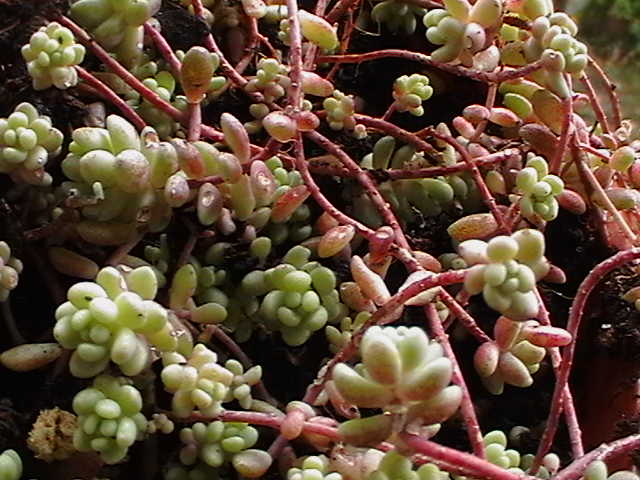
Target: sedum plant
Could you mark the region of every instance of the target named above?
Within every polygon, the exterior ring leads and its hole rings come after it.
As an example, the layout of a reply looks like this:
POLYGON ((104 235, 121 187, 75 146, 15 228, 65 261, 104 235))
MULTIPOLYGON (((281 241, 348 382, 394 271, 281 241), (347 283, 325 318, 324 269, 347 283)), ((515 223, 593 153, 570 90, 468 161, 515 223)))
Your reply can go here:
MULTIPOLYGON (((596 421, 617 410, 596 403, 635 397, 628 384, 614 384, 614 373, 605 378, 599 396, 572 369, 578 340, 589 354, 589 329, 580 328, 594 290, 640 305, 638 290, 628 280, 638 258, 640 148, 631 123, 623 119, 611 81, 579 39, 576 20, 555 10, 552 0, 390 0, 367 2, 184 1, 173 6, 153 0, 76 0, 66 13, 32 5, 33 23, 7 8, 8 25, 30 43, 0 57, 7 94, 0 122, 0 252, 0 312, 6 346, 0 363, 15 374, 47 379, 42 399, 8 388, 2 426, 14 431, 12 417, 35 418, 34 405, 55 413, 55 401, 72 403, 77 418, 67 412, 62 430, 40 419, 33 428, 51 441, 24 464, 29 473, 39 459, 65 459, 65 467, 77 461, 76 450, 96 459, 95 478, 129 475, 134 464, 144 479, 195 480, 232 477, 301 480, 518 480, 524 476, 560 480, 638 480, 629 470, 608 471, 640 445, 637 433, 585 452, 585 446, 611 440, 596 421), (498 429, 483 435, 479 425, 510 429, 522 395, 541 410, 508 437, 498 429), (551 282, 559 283, 572 308, 559 308, 551 282), (494 418, 496 395, 504 393, 506 409, 494 418), (534 455, 516 451, 530 442, 540 442, 534 455), (32 286, 44 305, 31 311, 32 286), (34 88, 12 88, 24 84, 24 62, 34 88), (567 439, 554 441, 563 422, 567 439), (76 379, 66 390, 67 368, 76 379), (55 322, 39 321, 55 309, 55 322), (488 310, 471 297, 481 294, 488 310), (427 38, 416 23, 422 18, 427 38)), ((0 457, 0 480, 20 477, 22 446, 18 436, 5 436, 8 449, 0 457)), ((618 324, 633 325, 632 309, 623 302, 609 326, 597 325, 599 349, 615 340, 618 324)), ((627 372, 613 355, 584 355, 594 362, 587 371, 627 372)), ((615 420, 636 418, 637 406, 630 400, 615 420)))
POLYGON ((51 22, 46 27, 42 27, 31 36, 29 43, 21 48, 22 55, 27 63, 27 68, 33 80, 33 89, 38 90, 45 90, 53 85, 57 88, 64 89, 75 86, 78 82, 77 71, 72 67, 83 62, 85 51, 85 47, 75 42, 72 31, 56 22, 51 22))
POLYGON ((0 241, 0 301, 6 301, 10 294, 11 290, 15 289, 18 284, 19 276, 23 269, 23 264, 19 259, 12 255, 11 249, 5 241, 0 241))
POLYGON ((482 292, 485 302, 492 308, 513 320, 520 321, 536 316, 539 308, 538 301, 533 291, 537 280, 545 276, 549 268, 548 263, 544 257, 544 237, 537 230, 525 229, 517 232, 509 237, 503 236, 495 237, 488 242, 477 240, 468 240, 460 244, 458 248, 460 255, 470 264, 476 264, 465 279, 465 288, 472 295, 482 292))
POLYGON ((22 460, 16 451, 11 449, 7 449, 0 454, 0 478, 3 480, 18 480, 21 478, 23 470, 22 460))
POLYGON ((74 445, 80 451, 96 451, 105 462, 110 464, 119 462, 126 456, 129 447, 137 440, 141 439, 143 433, 146 429, 147 420, 141 412, 142 404, 142 398, 139 391, 133 386, 129 384, 126 378, 104 375, 94 378, 92 387, 82 390, 74 397, 73 408, 78 416, 78 427, 74 436, 74 445))
POLYGON ((45 166, 50 156, 56 156, 60 151, 63 139, 63 135, 61 131, 53 127, 50 117, 41 115, 33 105, 25 102, 18 105, 13 112, 6 118, 0 118, 0 172, 7 173, 17 182, 41 186, 49 186, 52 181, 51 175, 45 171, 45 166))
MULTIPOLYGON (((430 342, 424 331, 418 328, 371 327, 365 332, 360 349, 362 363, 353 368, 343 363, 336 364, 332 374, 333 383, 340 394, 347 402, 362 408, 380 408, 387 412, 400 415, 402 424, 429 425, 440 423, 455 413, 460 406, 461 390, 457 385, 449 385, 452 374, 452 362, 443 355, 442 347, 436 342, 430 342)), ((350 420, 342 424, 340 429, 347 439, 356 444, 367 444, 388 436, 392 431, 393 416, 378 415, 370 418, 350 420)))
POLYGON ((113 267, 107 267, 99 271, 95 282, 80 282, 70 288, 67 295, 68 300, 56 310, 56 323, 53 334, 63 347, 74 350, 70 360, 70 368, 73 375, 83 378, 90 378, 105 370, 111 360, 127 375, 137 375, 147 366, 151 356, 150 345, 161 350, 174 350, 178 344, 166 310, 154 300, 157 289, 157 280, 151 268, 143 266, 130 271, 126 277, 113 267))

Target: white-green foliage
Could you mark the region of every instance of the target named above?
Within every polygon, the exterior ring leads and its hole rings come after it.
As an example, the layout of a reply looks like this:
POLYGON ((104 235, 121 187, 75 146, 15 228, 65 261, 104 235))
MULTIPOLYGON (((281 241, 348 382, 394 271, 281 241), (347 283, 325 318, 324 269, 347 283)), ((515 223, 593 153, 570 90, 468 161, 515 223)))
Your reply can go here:
POLYGON ((367 476, 365 480, 449 480, 450 476, 448 472, 440 470, 436 465, 429 463, 424 464, 415 470, 410 459, 394 450, 391 450, 384 455, 377 469, 367 476))
POLYGON ((126 0, 122 1, 106 0, 78 0, 71 5, 70 14, 72 18, 85 28, 89 30, 92 35, 105 49, 116 54, 119 61, 128 67, 132 67, 139 63, 142 57, 143 29, 142 25, 154 15, 160 8, 161 0, 126 0))
POLYGON ((638 474, 628 470, 621 470, 610 473, 606 464, 600 460, 590 463, 585 471, 582 480, 636 480, 639 478, 638 474))
POLYGON ((171 216, 171 208, 167 203, 162 189, 179 167, 177 153, 170 144, 158 141, 154 130, 149 127, 139 134, 131 123, 116 115, 108 115, 105 128, 93 127, 84 127, 73 130, 69 153, 62 163, 62 171, 71 181, 62 183, 59 193, 87 199, 88 205, 82 208, 83 218, 99 222, 115 222, 135 227, 137 221, 146 222, 153 231, 164 229, 171 216))
POLYGON ((0 302, 6 301, 11 290, 12 290, 17 286, 19 279, 19 274, 22 272, 23 266, 22 262, 11 253, 11 249, 5 241, 0 241, 0 302))
POLYGON ((151 362, 149 343, 162 351, 176 350, 177 342, 165 308, 153 301, 157 291, 157 281, 154 273, 150 267, 140 267, 129 272, 125 277, 114 267, 105 267, 98 274, 95 282, 78 282, 70 288, 67 295, 68 301, 59 306, 56 312, 55 338, 65 348, 74 350, 70 360, 70 372, 77 377, 88 378, 101 373, 112 360, 127 375, 137 375, 151 362))
POLYGON ((42 27, 30 37, 30 42, 22 47, 22 55, 27 63, 27 69, 33 80, 33 89, 42 90, 54 86, 60 89, 65 89, 75 86, 78 81, 77 72, 73 67, 82 63, 85 53, 85 47, 75 42, 72 32, 67 28, 62 26, 56 22, 52 22, 42 27))
POLYGON ((576 79, 581 77, 588 62, 588 54, 586 45, 575 38, 578 30, 576 23, 565 12, 558 12, 547 15, 540 11, 536 13, 531 12, 532 21, 530 30, 523 30, 510 26, 502 28, 502 35, 506 43, 502 50, 502 57, 503 63, 515 66, 522 66, 540 60, 544 61, 544 69, 531 75, 534 80, 562 98, 567 98, 570 90, 563 76, 564 72, 570 74, 576 79))
POLYGON ((16 451, 11 449, 7 449, 0 454, 0 480, 20 480, 22 475, 22 460, 16 451))
POLYGON ((393 92, 393 96, 395 100, 396 109, 400 112, 408 112, 415 116, 422 116, 424 113, 424 109, 421 104, 433 95, 433 89, 429 84, 429 79, 426 75, 413 74, 409 76, 405 74, 394 81, 393 92))
MULTIPOLYGON (((361 408, 380 408, 387 412, 402 414, 402 424, 431 426, 444 421, 457 411, 461 400, 461 389, 455 385, 450 385, 452 370, 451 361, 446 357, 440 344, 429 339, 423 330, 417 327, 383 327, 373 326, 367 330, 360 345, 360 354, 362 362, 354 367, 339 362, 333 369, 332 380, 341 396, 348 402, 361 408)), ((359 438, 367 439, 373 427, 380 436, 378 440, 386 438, 391 432, 391 419, 382 415, 347 421, 340 426, 342 434, 358 443, 359 438)))
MULTIPOLYGON (((379 186, 381 194, 401 219, 408 222, 417 220, 417 211, 424 216, 435 216, 457 205, 469 212, 477 211, 482 204, 477 187, 469 175, 462 174, 420 179, 404 179, 382 182, 379 186)), ((428 164, 422 154, 416 153, 416 148, 412 145, 397 145, 396 139, 390 136, 381 137, 374 145, 373 151, 362 158, 360 164, 363 168, 376 169, 404 169, 419 168, 428 164)), ((356 217, 373 226, 381 226, 382 219, 371 207, 371 203, 366 197, 356 196, 353 200, 356 217)), ((442 156, 444 164, 455 163, 455 153, 446 147, 442 156)))
POLYGON ((251 77, 244 89, 249 92, 258 92, 262 93, 266 102, 272 102, 282 98, 286 93, 286 89, 290 86, 290 81, 288 75, 288 68, 280 63, 276 58, 262 58, 258 63, 255 77, 251 77))
POLYGON ((558 203, 555 197, 561 194, 564 189, 564 184, 560 177, 548 173, 548 165, 544 158, 537 156, 530 156, 524 168, 517 173, 516 180, 516 186, 521 196, 518 201, 520 206, 520 210, 523 216, 528 219, 534 219, 536 215, 546 221, 550 221, 556 218, 558 213, 558 203))
POLYGON ((263 322, 269 330, 281 332, 284 341, 290 346, 298 346, 306 342, 314 332, 323 328, 327 322, 338 322, 346 313, 346 308, 340 301, 336 285, 336 275, 329 269, 309 260, 310 252, 306 247, 297 246, 292 248, 284 257, 281 264, 265 271, 257 270, 248 273, 241 282, 239 290, 239 298, 244 298, 243 312, 230 312, 231 321, 237 322, 237 328, 251 331, 253 322, 263 322))
POLYGON ((339 473, 332 470, 329 459, 323 455, 317 456, 309 456, 304 459, 299 467, 292 467, 287 472, 287 480, 342 480, 343 476, 339 473))
POLYGON ((187 357, 174 352, 166 353, 163 357, 164 368, 161 377, 166 390, 173 394, 172 407, 175 414, 180 417, 187 417, 196 411, 204 415, 214 416, 221 412, 223 403, 237 400, 243 408, 250 408, 253 400, 251 394, 251 387, 260 381, 262 373, 261 366, 254 366, 245 372, 243 367, 237 360, 228 360, 224 366, 218 363, 218 355, 202 344, 197 344, 194 348, 192 353, 187 357))
POLYGON ((391 32, 395 33, 402 32, 409 35, 415 32, 417 24, 416 17, 421 17, 426 13, 425 9, 413 4, 404 2, 400 0, 384 0, 375 5, 371 12, 371 18, 376 22, 380 24, 384 24, 391 32))
POLYGON ((28 103, 20 103, 7 118, 0 118, 0 173, 9 173, 14 181, 28 183, 33 185, 44 186, 51 184, 52 177, 43 169, 50 155, 54 156, 59 152, 63 139, 63 133, 52 126, 51 120, 48 116, 40 115, 35 107, 28 103))
POLYGON ((184 445, 180 451, 180 461, 187 466, 192 466, 200 462, 210 467, 217 468, 233 462, 233 458, 238 454, 249 449, 254 446, 258 439, 258 431, 253 427, 245 423, 215 421, 208 424, 196 423, 189 428, 181 429, 180 438, 184 445))
POLYGON ((502 1, 496 0, 481 0, 472 5, 466 0, 447 0, 441 8, 431 10, 423 17, 423 23, 427 28, 426 35, 429 42, 441 46, 431 53, 431 59, 440 62, 447 62, 460 61, 465 65, 493 71, 499 60, 499 54, 494 46, 487 46, 488 36, 493 34, 500 23, 503 11, 502 1))
POLYGON ((355 137, 359 139, 366 137, 366 129, 361 125, 356 124, 355 118, 353 116, 355 112, 355 105, 353 95, 347 95, 338 90, 334 90, 333 96, 326 98, 323 102, 323 106, 327 114, 327 121, 331 130, 344 130, 352 132, 355 137))
POLYGON ((95 451, 99 453, 103 461, 110 464, 118 463, 126 456, 128 449, 136 440, 140 440, 146 430, 147 421, 141 412, 142 406, 142 398, 140 393, 126 378, 101 375, 94 380, 92 387, 82 390, 73 399, 73 409, 78 416, 78 427, 74 434, 74 446, 80 451, 95 451))
POLYGON ((492 239, 487 243, 479 240, 468 240, 459 244, 458 251, 468 264, 476 264, 465 278, 465 288, 472 295, 482 292, 485 301, 490 307, 513 320, 522 321, 536 316, 539 308, 538 301, 534 291, 537 281, 546 275, 550 266, 544 257, 545 244, 543 235, 537 230, 523 229, 510 236, 499 236, 492 239))

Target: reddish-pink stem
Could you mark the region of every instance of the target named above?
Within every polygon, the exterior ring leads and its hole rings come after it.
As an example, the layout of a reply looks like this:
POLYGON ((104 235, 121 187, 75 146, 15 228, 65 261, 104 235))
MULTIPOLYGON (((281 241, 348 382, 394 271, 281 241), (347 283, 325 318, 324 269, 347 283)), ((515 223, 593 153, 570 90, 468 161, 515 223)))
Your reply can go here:
POLYGON ((588 75, 584 74, 581 80, 586 90, 590 103, 595 114, 598 120, 602 127, 603 132, 609 134, 611 131, 608 119, 605 113, 601 103, 596 93, 588 75))
POLYGON ((388 121, 391 116, 395 113, 396 109, 396 102, 394 101, 387 109, 383 115, 380 119, 380 120, 384 121, 388 121))
POLYGON ((570 96, 562 100, 562 122, 561 133, 557 149, 553 158, 550 163, 550 172, 556 174, 560 172, 562 161, 567 153, 569 148, 569 142, 573 132, 572 131, 573 103, 572 99, 570 96))
POLYGON ((473 158, 470 156, 469 152, 452 137, 448 135, 439 134, 435 129, 429 129, 428 134, 451 145, 461 156, 465 163, 467 163, 472 176, 485 203, 494 217, 500 229, 506 233, 509 229, 505 222, 502 214, 498 208, 495 199, 485 183, 481 173, 473 158))
POLYGON ((525 475, 513 473, 507 470, 492 464, 474 455, 456 450, 425 439, 417 435, 406 433, 399 433, 399 439, 415 452, 424 456, 437 465, 442 462, 444 462, 443 468, 449 468, 454 467, 456 473, 473 477, 491 480, 520 480, 534 478, 525 475))
POLYGON ((288 99, 289 103, 293 108, 295 114, 300 109, 302 96, 301 84, 302 66, 302 43, 299 19, 298 16, 298 4, 297 0, 287 0, 287 7, 289 27, 289 37, 290 41, 289 56, 289 65, 290 69, 289 76, 291 83, 288 89, 288 99))
POLYGON ((461 408, 462 416, 466 424, 467 434, 474 453, 478 458, 485 458, 484 446, 482 434, 480 429, 475 410, 469 391, 455 355, 434 304, 430 302, 425 308, 425 312, 432 332, 442 346, 445 353, 452 363, 452 381, 461 388, 462 392, 461 408))
POLYGON ((572 336, 573 340, 563 351, 561 367, 556 381, 550 409, 545 428, 534 462, 533 468, 537 469, 541 463, 543 457, 549 450, 558 427, 559 417, 563 404, 563 395, 567 386, 577 343, 577 335, 589 295, 601 280, 612 271, 627 263, 640 258, 640 248, 632 248, 618 253, 594 267, 580 285, 571 307, 566 329, 572 336))
POLYGON ((378 190, 371 177, 352 159, 339 147, 328 139, 316 131, 306 132, 305 135, 328 152, 338 158, 359 182, 367 193, 371 200, 382 216, 395 232, 396 241, 400 247, 411 250, 408 242, 396 218, 389 205, 384 199, 378 190))
POLYGON ((486 83, 497 83, 524 77, 542 68, 542 64, 539 60, 524 67, 489 73, 467 68, 443 63, 432 60, 430 56, 416 52, 398 49, 387 49, 359 54, 337 55, 328 55, 319 57, 317 62, 338 63, 356 63, 390 57, 401 58, 417 62, 434 67, 452 74, 469 78, 486 83))
MULTIPOLYGON (((569 385, 565 385, 562 397, 562 410, 563 410, 568 429, 573 458, 578 458, 584 455, 584 449, 582 439, 582 431, 578 419, 569 385)), ((542 325, 551 325, 549 314, 538 289, 536 289, 535 293, 541 306, 540 313, 538 319, 542 325)), ((561 355, 558 347, 547 349, 550 353, 552 366, 554 370, 554 374, 558 377, 560 371, 561 359, 561 355)))
POLYGON ((595 155, 604 160, 608 163, 610 160, 610 156, 603 152, 595 148, 590 145, 584 144, 583 145, 582 143, 578 145, 579 148, 592 154, 595 155))
POLYGON ((127 119, 131 121, 138 130, 142 130, 146 125, 143 119, 137 114, 133 108, 122 99, 111 89, 105 84, 89 72, 80 66, 76 66, 75 69, 79 77, 83 79, 86 83, 96 90, 101 96, 118 108, 127 119))
POLYGON ((609 126, 614 130, 618 129, 621 125, 622 117, 619 98, 616 92, 616 85, 612 83, 608 76, 601 67, 596 60, 590 57, 589 62, 601 79, 606 85, 606 90, 609 97, 611 106, 613 113, 613 125, 609 126))
POLYGON ((341 224, 346 225, 351 225, 356 229, 357 233, 366 238, 371 238, 376 234, 373 230, 338 210, 322 193, 309 172, 308 165, 304 157, 304 150, 302 144, 302 139, 299 137, 294 146, 296 162, 295 167, 300 173, 305 184, 316 202, 322 209, 334 218, 341 224))
POLYGON ((188 141, 193 142, 200 140, 202 126, 201 115, 201 107, 200 103, 188 103, 188 114, 189 120, 187 137, 188 141))
POLYGON ((158 94, 146 86, 108 53, 80 27, 72 21, 63 15, 58 21, 71 30, 78 39, 89 47, 102 63, 116 74, 132 88, 142 95, 143 97, 156 107, 178 121, 182 119, 183 115, 181 111, 162 99, 158 94))
POLYGON ((452 315, 458 319, 473 336, 481 342, 491 341, 491 339, 477 324, 471 315, 447 292, 442 288, 439 294, 440 300, 445 304, 450 311, 452 315))
POLYGON ((382 131, 390 135, 407 143, 414 145, 419 151, 423 151, 431 153, 438 153, 432 145, 420 138, 415 134, 403 129, 384 119, 380 119, 360 114, 355 114, 354 118, 356 122, 371 128, 382 131))
MULTIPOLYGON (((413 179, 430 178, 440 176, 453 174, 469 170, 471 167, 467 162, 459 162, 455 164, 447 166, 442 166, 428 167, 416 169, 390 169, 382 171, 381 174, 393 180, 402 179, 413 179)), ((516 149, 507 149, 502 151, 490 154, 485 156, 474 158, 474 164, 479 167, 487 166, 512 160, 518 160, 521 156, 521 152, 516 149)), ((350 177, 351 173, 340 167, 323 165, 314 165, 312 162, 309 168, 313 173, 331 175, 343 177, 350 177)))
POLYGON ((152 40, 156 47, 156 48, 168 64, 175 79, 180 79, 181 63, 160 31, 154 28, 148 21, 144 23, 144 31, 152 40))

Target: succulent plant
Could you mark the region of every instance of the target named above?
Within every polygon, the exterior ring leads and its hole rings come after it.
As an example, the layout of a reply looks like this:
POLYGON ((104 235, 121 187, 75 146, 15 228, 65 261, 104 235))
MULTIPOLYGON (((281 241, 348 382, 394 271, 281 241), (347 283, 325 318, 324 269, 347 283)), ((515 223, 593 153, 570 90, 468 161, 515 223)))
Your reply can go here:
POLYGON ((73 67, 82 63, 85 53, 85 48, 76 42, 72 33, 68 28, 62 26, 56 22, 51 22, 32 35, 28 44, 24 46, 21 51, 23 57, 27 63, 27 68, 33 80, 33 89, 42 90, 53 86, 57 88, 64 89, 75 86, 79 80, 76 71, 73 67))

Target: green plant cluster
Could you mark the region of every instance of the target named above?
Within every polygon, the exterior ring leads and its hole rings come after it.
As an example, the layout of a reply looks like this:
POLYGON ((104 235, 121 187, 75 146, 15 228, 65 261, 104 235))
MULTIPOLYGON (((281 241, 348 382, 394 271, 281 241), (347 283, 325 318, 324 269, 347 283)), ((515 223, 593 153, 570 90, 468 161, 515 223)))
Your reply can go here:
POLYGON ((139 46, 142 42, 143 36, 143 24, 153 16, 159 10, 161 2, 157 0, 128 0, 120 2, 114 2, 107 0, 78 0, 71 4, 70 13, 71 17, 81 25, 89 30, 94 38, 106 49, 116 54, 120 61, 128 67, 136 65, 142 57, 142 52, 139 46))
POLYGON ((484 300, 490 307, 513 320, 522 321, 536 316, 539 308, 538 300, 533 290, 538 280, 545 276, 549 268, 548 263, 544 257, 545 242, 544 237, 538 230, 525 229, 518 231, 509 237, 505 236, 495 237, 488 242, 477 240, 467 240, 459 245, 458 250, 467 263, 474 265, 465 279, 465 288, 472 295, 482 292, 484 300))
POLYGON ((425 15, 426 10, 416 5, 396 0, 383 0, 375 5, 371 12, 371 18, 379 24, 383 24, 393 33, 399 33, 400 31, 405 34, 410 35, 415 32, 417 25, 416 17, 420 18, 425 15))
POLYGON ((523 217, 533 220, 536 215, 546 221, 550 221, 556 218, 558 213, 559 208, 558 203, 555 197, 561 194, 564 188, 564 183, 558 176, 549 174, 547 162, 542 157, 531 155, 527 161, 524 168, 517 173, 516 180, 516 186, 522 195, 518 201, 523 217))
POLYGON ((19 276, 23 269, 23 265, 21 261, 12 254, 10 246, 4 241, 0 241, 0 302, 6 301, 10 294, 11 290, 15 289, 18 284, 19 276))
POLYGON ((73 442, 78 451, 97 451, 104 462, 111 464, 117 463, 125 457, 130 446, 141 439, 147 427, 147 420, 141 412, 142 406, 142 398, 140 393, 126 378, 102 375, 94 379, 92 386, 81 391, 73 399, 73 410, 77 413, 79 427, 75 432, 73 442))
POLYGON ((222 411, 222 403, 237 400, 243 408, 250 408, 252 404, 251 387, 260 381, 262 373, 261 366, 252 367, 246 371, 238 361, 231 359, 226 362, 224 366, 219 364, 217 354, 202 344, 197 344, 190 355, 185 356, 175 352, 168 352, 163 355, 163 362, 164 366, 161 377, 166 390, 173 394, 172 407, 174 414, 181 418, 186 418, 196 411, 203 415, 215 416, 222 411))
POLYGON ((178 343, 174 333, 175 329, 168 319, 169 315, 166 309, 154 301, 157 291, 157 280, 152 268, 143 266, 129 271, 125 276, 113 267, 104 267, 98 274, 94 282, 78 282, 68 290, 67 301, 56 309, 55 339, 64 347, 73 351, 70 360, 70 370, 73 375, 82 378, 90 378, 104 371, 111 360, 118 365, 124 374, 130 376, 139 374, 151 361, 150 344, 162 351, 177 349, 178 343))
POLYGON ((51 184, 53 178, 44 169, 49 157, 57 155, 60 151, 63 140, 63 135, 61 131, 53 127, 51 120, 48 116, 40 115, 37 109, 32 105, 26 102, 18 105, 7 118, 0 118, 0 172, 8 173, 15 182, 41 186, 47 186, 51 184))
POLYGON ((85 47, 75 42, 72 32, 67 28, 62 26, 56 22, 51 22, 32 35, 28 44, 24 46, 21 51, 23 57, 27 63, 27 69, 33 80, 33 89, 38 90, 45 90, 53 85, 57 88, 64 89, 75 86, 78 82, 78 76, 76 71, 73 67, 82 63, 85 53, 85 47))

